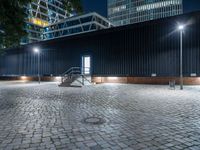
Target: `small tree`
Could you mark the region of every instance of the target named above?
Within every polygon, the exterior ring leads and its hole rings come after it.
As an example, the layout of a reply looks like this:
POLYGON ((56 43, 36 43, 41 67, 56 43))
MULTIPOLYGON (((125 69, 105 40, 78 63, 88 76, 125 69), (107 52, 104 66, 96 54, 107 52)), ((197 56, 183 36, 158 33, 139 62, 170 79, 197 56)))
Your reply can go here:
POLYGON ((83 9, 82 10, 82 5, 81 0, 62 0, 62 4, 63 3, 66 10, 66 11, 70 13, 74 11, 75 10, 78 14, 81 13, 82 13, 83 9))
POLYGON ((25 14, 24 8, 23 6, 29 3, 32 0, 1 0, 0 11, 0 25, 1 29, 0 38, 1 45, 2 45, 7 48, 8 47, 14 47, 18 45, 19 45, 20 41, 21 38, 26 35, 26 33, 23 29, 24 25, 24 19, 26 15, 25 14))

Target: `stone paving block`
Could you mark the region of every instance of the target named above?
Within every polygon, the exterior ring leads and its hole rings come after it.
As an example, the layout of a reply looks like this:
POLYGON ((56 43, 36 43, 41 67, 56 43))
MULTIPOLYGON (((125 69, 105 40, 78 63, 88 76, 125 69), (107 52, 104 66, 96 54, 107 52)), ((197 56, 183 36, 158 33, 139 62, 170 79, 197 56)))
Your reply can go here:
POLYGON ((26 83, 0 82, 0 149, 57 149, 70 150, 83 149, 81 150, 100 149, 123 149, 127 150, 132 149, 137 150, 171 149, 169 150, 185 149, 198 150, 200 146, 200 141, 199 137, 200 133, 199 127, 200 101, 199 86, 186 86, 183 91, 177 90, 173 91, 169 90, 167 86, 152 85, 106 84, 91 86, 86 86, 82 88, 60 88, 54 83, 43 83, 39 85, 35 83, 26 83), (99 117, 105 120, 104 124, 85 124, 82 120, 88 117, 99 117))

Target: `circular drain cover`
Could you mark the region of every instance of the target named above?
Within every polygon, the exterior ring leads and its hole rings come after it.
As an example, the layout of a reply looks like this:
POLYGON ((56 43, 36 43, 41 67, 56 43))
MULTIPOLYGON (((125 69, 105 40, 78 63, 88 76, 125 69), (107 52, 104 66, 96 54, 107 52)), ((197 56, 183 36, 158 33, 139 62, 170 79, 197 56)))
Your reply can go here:
POLYGON ((105 120, 101 118, 97 117, 89 117, 84 119, 83 118, 83 123, 95 125, 99 125, 105 123, 105 120))

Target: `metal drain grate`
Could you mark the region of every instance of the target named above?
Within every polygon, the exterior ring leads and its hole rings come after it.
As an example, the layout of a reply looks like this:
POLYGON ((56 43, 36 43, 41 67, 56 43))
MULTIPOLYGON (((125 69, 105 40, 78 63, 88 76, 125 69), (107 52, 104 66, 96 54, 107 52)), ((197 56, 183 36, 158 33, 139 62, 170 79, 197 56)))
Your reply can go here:
POLYGON ((83 120, 82 122, 86 124, 96 125, 100 125, 106 122, 104 119, 97 117, 88 117, 84 119, 83 120))

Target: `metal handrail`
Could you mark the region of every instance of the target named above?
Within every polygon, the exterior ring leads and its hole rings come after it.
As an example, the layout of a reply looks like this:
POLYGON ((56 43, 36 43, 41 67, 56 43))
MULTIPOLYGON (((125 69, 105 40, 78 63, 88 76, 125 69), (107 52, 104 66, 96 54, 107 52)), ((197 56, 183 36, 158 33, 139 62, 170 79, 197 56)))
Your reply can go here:
MULTIPOLYGON (((81 82, 83 86, 84 84, 84 80, 88 81, 90 83, 92 82, 88 80, 82 72, 83 68, 79 67, 72 67, 70 68, 62 74, 62 78, 61 81, 62 83, 66 81, 64 80, 71 79, 72 79, 73 75, 78 75, 82 77, 82 82, 81 82)), ((86 67, 84 69, 88 68, 90 67, 86 67)))
POLYGON ((62 80, 61 78, 62 84, 67 78, 71 78, 71 76, 77 74, 75 75, 80 75, 81 74, 81 70, 80 67, 72 67, 66 71, 62 74, 62 80))
POLYGON ((82 79, 83 78, 90 83, 93 83, 84 76, 86 75, 82 75, 82 79))
POLYGON ((61 76, 66 76, 64 75, 72 74, 74 72, 82 74, 82 70, 89 68, 88 69, 91 67, 81 67, 83 68, 79 67, 72 67, 70 68, 66 71, 64 73, 63 72, 61 76))
POLYGON ((62 76, 66 76, 64 75, 69 74, 72 72, 74 72, 74 70, 79 70, 80 73, 80 67, 72 67, 66 71, 63 73, 62 72, 62 76))

